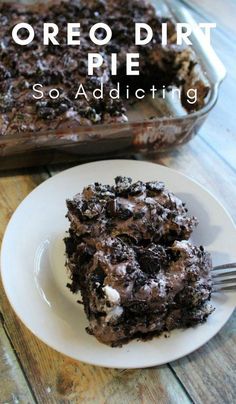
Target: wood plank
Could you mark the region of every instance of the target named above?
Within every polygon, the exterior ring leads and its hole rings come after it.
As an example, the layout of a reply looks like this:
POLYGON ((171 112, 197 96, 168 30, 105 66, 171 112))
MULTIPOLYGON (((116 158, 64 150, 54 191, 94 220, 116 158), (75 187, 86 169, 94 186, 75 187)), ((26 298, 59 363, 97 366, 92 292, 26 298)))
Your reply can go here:
POLYGON ((167 166, 175 169, 189 176, 199 182, 215 195, 220 200, 236 222, 236 178, 235 171, 217 155, 214 152, 198 135, 196 138, 192 140, 189 144, 177 149, 165 156, 149 158, 148 161, 158 161, 167 166))
POLYGON ((236 102, 236 69, 233 68, 234 62, 232 55, 236 55, 236 42, 232 41, 225 36, 223 36, 218 30, 213 36, 213 46, 215 50, 224 64, 227 70, 227 75, 219 90, 219 97, 216 105, 210 113, 209 118, 208 118, 200 131, 200 135, 214 148, 216 152, 220 154, 232 167, 236 168, 236 158, 235 154, 236 146, 236 131, 235 106, 234 99, 236 102))
MULTIPOLYGON (((78 402, 95 403, 129 403, 133 402, 142 403, 155 403, 158 396, 158 403, 190 403, 189 398, 168 366, 153 369, 128 371, 112 370, 86 365, 70 359, 56 352, 37 339, 20 321, 16 316, 10 306, 1 285, 0 304, 4 321, 5 327, 33 391, 39 403, 74 403, 78 402)), ((1 216, 0 221, 0 237, 2 237, 4 229, 12 213, 23 198, 39 183, 46 178, 48 174, 30 175, 25 174, 0 177, 0 191, 2 198, 0 205, 1 216)))
POLYGON ((196 403, 221 404, 231 404, 235 402, 236 396, 236 356, 235 352, 236 340, 236 311, 231 318, 221 331, 207 344, 190 355, 171 364, 172 368, 192 397, 196 403))
MULTIPOLYGON (((227 0, 225 3, 221 0, 203 0, 205 1, 199 0, 184 0, 184 4, 185 3, 189 4, 189 6, 194 8, 197 12, 204 16, 208 16, 206 17, 213 22, 216 22, 227 34, 229 36, 236 33, 235 19, 236 11, 236 4, 234 0, 227 0)), ((233 40, 233 35, 232 38, 233 40)))
MULTIPOLYGON (((207 19, 217 23, 217 29, 212 31, 212 45, 214 49, 226 68, 227 72, 226 78, 220 87, 219 96, 216 106, 214 107, 204 125, 200 131, 200 136, 208 142, 214 150, 222 156, 232 167, 236 168, 236 160, 235 156, 236 144, 236 131, 235 108, 236 92, 236 70, 234 67, 234 55, 236 55, 236 43, 229 34, 228 26, 230 15, 235 20, 236 10, 236 3, 228 0, 227 4, 219 1, 214 2, 214 7, 212 7, 212 1, 208 0, 203 2, 199 0, 194 0, 194 2, 186 2, 198 12, 194 12, 191 8, 191 13, 197 22, 202 22, 207 19), (212 11, 213 17, 210 16, 212 11)), ((236 32, 236 27, 234 21, 234 32, 236 32)))
POLYGON ((48 174, 45 172, 41 172, 36 169, 32 170, 30 175, 28 170, 0 172, 0 193, 1 197, 0 202, 0 240, 2 240, 3 234, 6 226, 11 216, 17 207, 24 198, 39 184, 45 179, 48 178, 48 174))
MULTIPOLYGON (((16 356, 9 342, 1 322, 0 335, 0 359, 1 387, 0 389, 1 393, 0 402, 5 403, 33 403, 34 399, 28 386, 27 382, 19 364, 16 356)), ((38 170, 34 170, 30 176, 27 170, 22 170, 18 173, 13 171, 7 172, 2 172, 0 176, 0 193, 1 197, 0 202, 0 241, 1 241, 7 224, 12 214, 18 205, 29 192, 43 180, 49 176, 44 173, 39 173, 38 170)), ((0 292, 1 296, 0 301, 1 316, 4 322, 7 317, 7 311, 4 311, 2 302, 5 299, 1 281, 0 283, 0 292)))
POLYGON ((2 323, 0 323, 0 372, 1 376, 0 383, 0 403, 15 403, 30 404, 35 402, 19 364, 15 354, 10 344, 3 328, 2 323))

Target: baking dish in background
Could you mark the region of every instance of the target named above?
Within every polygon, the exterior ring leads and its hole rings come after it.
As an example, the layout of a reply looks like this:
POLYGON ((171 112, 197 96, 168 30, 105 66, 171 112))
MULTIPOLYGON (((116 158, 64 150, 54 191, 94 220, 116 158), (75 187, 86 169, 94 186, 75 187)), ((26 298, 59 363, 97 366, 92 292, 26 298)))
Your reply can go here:
POLYGON ((160 152, 167 151, 190 140, 197 132, 217 101, 219 86, 226 73, 224 67, 211 47, 206 42, 203 35, 190 15, 180 1, 172 0, 165 1, 155 0, 151 1, 163 16, 170 14, 176 22, 186 22, 192 25, 193 29, 191 40, 199 62, 199 74, 203 77, 210 89, 204 106, 196 111, 186 112, 177 100, 173 101, 171 95, 164 99, 138 101, 127 104, 128 123, 98 124, 91 126, 78 126, 75 130, 22 133, 0 137, 0 169, 4 169, 87 159, 114 156, 123 156, 138 153, 160 152))

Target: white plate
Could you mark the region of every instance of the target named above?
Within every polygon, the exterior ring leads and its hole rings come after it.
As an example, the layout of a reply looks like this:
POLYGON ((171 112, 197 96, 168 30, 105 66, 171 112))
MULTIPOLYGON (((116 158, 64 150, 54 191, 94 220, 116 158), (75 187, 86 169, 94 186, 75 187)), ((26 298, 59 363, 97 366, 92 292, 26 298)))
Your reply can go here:
POLYGON ((196 215, 201 222, 191 238, 197 245, 202 244, 212 253, 214 264, 236 261, 235 242, 236 230, 230 217, 218 201, 197 183, 177 172, 156 164, 125 160, 112 160, 81 165, 65 171, 47 180, 30 193, 17 209, 9 223, 3 240, 1 258, 3 284, 12 307, 23 322, 35 335, 51 347, 64 354, 84 362, 96 365, 119 368, 138 368, 158 365, 172 361, 191 353, 212 338, 226 322, 232 313, 236 304, 236 294, 231 293, 215 295, 212 302, 216 309, 205 324, 190 329, 173 331, 169 338, 159 337, 147 342, 134 341, 120 348, 111 348, 100 343, 92 336, 88 335, 85 330, 87 323, 82 306, 76 303, 77 298, 65 287, 68 280, 64 266, 64 246, 62 240, 69 223, 65 217, 66 211, 65 200, 72 197, 86 185, 95 182, 112 183, 117 174, 130 176, 135 180, 161 180, 188 205, 190 213, 196 215))

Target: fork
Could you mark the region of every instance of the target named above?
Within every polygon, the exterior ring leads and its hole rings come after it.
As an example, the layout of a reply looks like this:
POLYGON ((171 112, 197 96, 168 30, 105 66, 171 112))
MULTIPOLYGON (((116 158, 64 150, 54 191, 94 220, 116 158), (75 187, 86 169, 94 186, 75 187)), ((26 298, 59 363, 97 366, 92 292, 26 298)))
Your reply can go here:
POLYGON ((232 271, 231 269, 236 269, 236 263, 232 263, 228 264, 225 264, 217 266, 214 266, 212 270, 212 285, 213 287, 212 292, 227 291, 229 291, 236 290, 236 270, 232 271), (218 270, 222 270, 219 273, 218 270))

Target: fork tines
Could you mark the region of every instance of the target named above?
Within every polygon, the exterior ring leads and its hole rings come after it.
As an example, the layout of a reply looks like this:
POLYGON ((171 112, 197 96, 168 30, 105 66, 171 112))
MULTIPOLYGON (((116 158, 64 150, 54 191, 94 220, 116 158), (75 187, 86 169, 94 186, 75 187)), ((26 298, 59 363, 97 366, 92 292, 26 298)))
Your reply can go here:
POLYGON ((213 292, 224 291, 231 291, 236 290, 236 270, 232 270, 232 269, 236 269, 236 263, 230 263, 232 264, 227 264, 216 266, 212 269, 212 280, 213 292))

